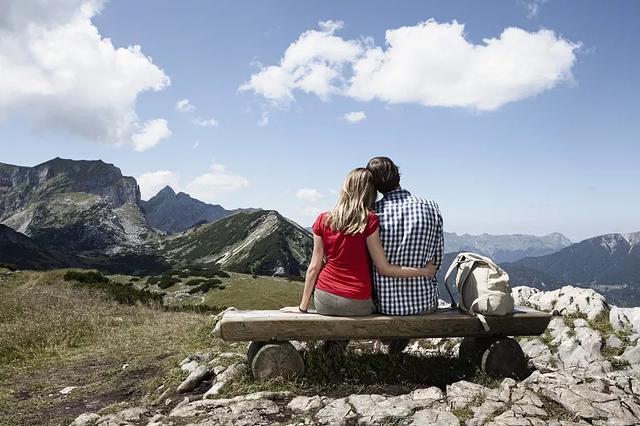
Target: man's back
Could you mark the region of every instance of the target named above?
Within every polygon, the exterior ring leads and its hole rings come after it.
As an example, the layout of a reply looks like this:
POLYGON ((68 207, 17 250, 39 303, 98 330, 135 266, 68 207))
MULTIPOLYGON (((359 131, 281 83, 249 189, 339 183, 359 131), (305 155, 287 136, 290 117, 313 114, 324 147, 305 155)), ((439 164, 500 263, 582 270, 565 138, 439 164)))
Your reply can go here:
MULTIPOLYGON (((398 188, 385 194, 383 198, 375 204, 375 209, 380 221, 380 236, 389 263, 403 266, 420 267, 431 261, 438 269, 441 265, 443 256, 443 238, 442 219, 437 203, 411 195, 408 191, 398 188)), ((425 277, 413 278, 394 278, 381 276, 374 267, 374 288, 376 307, 379 313, 394 315, 406 315, 421 314, 437 307, 438 300, 437 278, 430 279, 425 277)))

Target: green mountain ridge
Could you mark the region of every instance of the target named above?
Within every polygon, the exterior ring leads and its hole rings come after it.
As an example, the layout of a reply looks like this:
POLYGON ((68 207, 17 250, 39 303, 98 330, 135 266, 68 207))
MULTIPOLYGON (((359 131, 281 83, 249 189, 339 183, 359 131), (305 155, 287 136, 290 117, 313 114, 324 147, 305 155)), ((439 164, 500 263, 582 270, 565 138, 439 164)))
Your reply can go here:
POLYGON ((253 212, 241 212, 212 223, 200 225, 181 234, 167 238, 162 242, 160 251, 171 263, 179 265, 216 263, 226 270, 268 275, 301 275, 309 261, 312 250, 312 238, 308 231, 273 210, 261 210, 253 212))

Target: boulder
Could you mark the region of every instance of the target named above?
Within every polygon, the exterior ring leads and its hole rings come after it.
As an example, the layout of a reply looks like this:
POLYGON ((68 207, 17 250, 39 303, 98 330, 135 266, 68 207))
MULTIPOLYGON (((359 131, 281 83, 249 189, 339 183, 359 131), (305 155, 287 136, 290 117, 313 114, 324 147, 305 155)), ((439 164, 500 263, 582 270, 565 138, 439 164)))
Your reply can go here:
POLYGON ((177 391, 178 393, 182 393, 189 392, 195 389, 207 378, 212 374, 207 367, 203 365, 199 365, 196 369, 192 371, 186 379, 178 386, 177 391))
POLYGON ((319 424, 328 425, 334 425, 339 426, 344 425, 348 422, 357 417, 356 410, 348 403, 346 398, 341 398, 333 401, 328 404, 317 412, 314 418, 319 424))

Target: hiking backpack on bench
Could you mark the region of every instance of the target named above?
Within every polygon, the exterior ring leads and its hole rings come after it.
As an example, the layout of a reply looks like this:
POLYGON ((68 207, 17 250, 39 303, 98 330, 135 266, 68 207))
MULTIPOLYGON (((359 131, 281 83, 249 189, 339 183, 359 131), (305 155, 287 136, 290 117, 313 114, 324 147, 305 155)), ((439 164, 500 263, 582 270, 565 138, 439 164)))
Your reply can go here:
POLYGON ((469 252, 459 253, 446 273, 445 286, 451 298, 452 307, 456 307, 456 303, 450 289, 448 281, 453 271, 457 269, 455 280, 459 295, 459 301, 457 305, 460 309, 478 318, 486 331, 490 329, 484 315, 502 316, 511 313, 514 307, 514 300, 511 293, 508 274, 494 262, 490 258, 469 252))

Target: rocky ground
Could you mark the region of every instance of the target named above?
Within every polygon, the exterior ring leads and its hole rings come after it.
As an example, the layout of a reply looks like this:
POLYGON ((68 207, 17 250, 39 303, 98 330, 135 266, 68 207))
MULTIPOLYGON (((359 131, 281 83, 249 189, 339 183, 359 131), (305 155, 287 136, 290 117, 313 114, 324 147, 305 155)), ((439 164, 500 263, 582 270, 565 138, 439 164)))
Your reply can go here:
MULTIPOLYGON (((556 313, 545 333, 540 337, 519 339, 535 371, 523 381, 505 379, 490 386, 461 380, 440 388, 431 386, 415 389, 408 393, 391 395, 359 392, 355 387, 353 394, 341 397, 334 395, 295 395, 288 391, 259 391, 233 397, 221 397, 226 386, 245 377, 248 368, 239 353, 195 354, 183 360, 179 366, 185 380, 175 389, 159 387, 149 398, 148 404, 109 413, 84 413, 71 425, 168 425, 255 425, 278 424, 301 425, 311 424, 342 425, 460 425, 533 425, 556 424, 629 425, 640 424, 640 346, 636 345, 640 337, 640 308, 620 308, 609 306, 604 298, 594 291, 567 286, 553 292, 543 292, 527 287, 516 287, 513 292, 518 304, 556 313)), ((412 343, 405 351, 410 355, 426 357, 444 353, 455 355, 459 341, 455 339, 422 339, 412 343)), ((356 347, 355 351, 369 350, 367 346, 356 347)))

